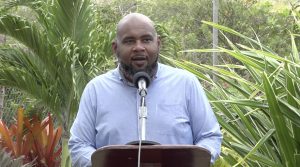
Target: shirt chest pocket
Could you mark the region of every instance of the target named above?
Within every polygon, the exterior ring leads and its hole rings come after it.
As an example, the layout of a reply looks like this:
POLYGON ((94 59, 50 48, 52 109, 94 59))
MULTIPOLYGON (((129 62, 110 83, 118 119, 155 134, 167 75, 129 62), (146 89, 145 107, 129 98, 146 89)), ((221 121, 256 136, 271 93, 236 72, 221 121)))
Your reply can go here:
POLYGON ((158 133, 165 135, 167 135, 184 136, 189 130, 190 132, 190 125, 188 113, 183 105, 177 104, 158 104, 156 108, 156 125, 158 125, 158 133))

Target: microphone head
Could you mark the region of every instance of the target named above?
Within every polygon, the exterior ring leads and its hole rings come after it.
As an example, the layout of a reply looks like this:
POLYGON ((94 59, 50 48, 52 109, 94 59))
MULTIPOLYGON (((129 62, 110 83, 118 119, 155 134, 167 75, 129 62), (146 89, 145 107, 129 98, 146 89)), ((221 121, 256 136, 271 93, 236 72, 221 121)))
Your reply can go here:
POLYGON ((144 79, 146 83, 146 87, 147 89, 150 84, 150 77, 146 72, 142 71, 135 73, 133 77, 133 82, 136 87, 139 88, 138 85, 138 83, 140 79, 144 79))

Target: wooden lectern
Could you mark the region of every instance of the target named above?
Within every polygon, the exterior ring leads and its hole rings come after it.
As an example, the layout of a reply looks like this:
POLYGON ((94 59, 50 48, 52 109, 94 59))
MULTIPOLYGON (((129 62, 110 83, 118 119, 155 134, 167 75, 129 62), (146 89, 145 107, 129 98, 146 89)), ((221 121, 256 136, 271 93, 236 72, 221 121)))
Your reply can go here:
MULTIPOLYGON (((191 145, 142 145, 141 149, 140 166, 143 167, 210 167, 210 162, 211 156, 209 151, 203 148, 197 146, 191 145)), ((112 145, 100 148, 93 153, 91 159, 92 163, 92 167, 136 167, 138 159, 138 145, 112 145)))

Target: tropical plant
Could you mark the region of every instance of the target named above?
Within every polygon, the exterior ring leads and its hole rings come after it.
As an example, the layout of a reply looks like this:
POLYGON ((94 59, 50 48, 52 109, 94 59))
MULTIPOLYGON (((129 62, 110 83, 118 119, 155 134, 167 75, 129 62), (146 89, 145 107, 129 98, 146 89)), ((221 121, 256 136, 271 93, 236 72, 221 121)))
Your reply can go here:
POLYGON ((3 167, 32 167, 33 165, 33 163, 30 163, 23 165, 23 161, 22 157, 19 157, 15 159, 12 158, 10 153, 8 153, 2 148, 0 148, 0 166, 3 167))
POLYGON ((1 4, 0 19, 0 33, 13 40, 12 44, 0 45, 0 85, 17 88, 28 94, 35 102, 33 106, 39 107, 44 106, 46 112, 49 111, 54 113, 56 118, 63 126, 63 143, 64 153, 68 153, 67 148, 67 141, 69 137, 69 128, 77 111, 80 96, 87 82, 93 77, 106 69, 103 65, 111 54, 110 44, 114 36, 111 29, 104 29, 100 23, 101 16, 96 11, 90 0, 47 0, 43 1, 37 0, 9 0, 1 4), (21 6, 25 7, 30 14, 29 18, 24 15, 18 16, 14 10, 21 6))
POLYGON ((202 64, 196 64, 191 62, 174 60, 164 57, 166 59, 174 63, 175 65, 190 71, 196 75, 206 84, 211 85, 205 90, 213 106, 224 135, 224 139, 222 149, 222 160, 231 166, 280 166, 292 167, 300 165, 300 103, 299 99, 300 95, 300 61, 295 39, 300 37, 298 34, 291 34, 291 53, 281 57, 269 48, 259 42, 261 41, 252 39, 236 31, 227 27, 208 22, 203 23, 218 28, 223 34, 231 48, 207 49, 199 49, 184 51, 185 52, 209 53, 216 52, 229 55, 239 61, 241 65, 231 64, 226 64, 218 66, 213 66, 202 64), (228 39, 225 33, 233 34, 249 42, 250 46, 234 43, 228 39), (218 82, 214 82, 211 78, 209 74, 214 75, 218 78, 218 82))
POLYGON ((24 130, 24 110, 20 107, 17 112, 17 116, 16 123, 11 125, 10 127, 6 126, 6 123, 2 120, 0 120, 0 135, 1 133, 0 142, 1 146, 10 151, 13 157, 20 157, 21 155, 25 155, 29 154, 32 142, 27 138, 29 137, 25 137, 24 130))
POLYGON ((62 149, 59 145, 59 141, 61 137, 62 130, 61 126, 55 129, 53 124, 53 120, 50 114, 45 119, 41 121, 38 116, 28 117, 24 116, 24 109, 20 107, 18 110, 16 124, 12 124, 8 129, 4 121, 0 120, 0 135, 1 133, 0 141, 0 145, 7 150, 6 151, 10 152, 13 157, 17 158, 22 156, 25 164, 34 161, 36 167, 45 167, 49 166, 54 167, 60 165, 60 157, 62 149))
POLYGON ((60 159, 62 148, 59 144, 59 140, 61 139, 62 129, 63 128, 59 127, 55 129, 52 117, 51 118, 51 114, 42 121, 40 121, 39 117, 35 116, 30 118, 30 120, 25 118, 24 123, 29 131, 30 141, 33 141, 32 149, 30 155, 31 159, 35 159, 36 164, 39 164, 35 166, 45 167, 49 167, 49 166, 53 167, 60 166, 60 159))

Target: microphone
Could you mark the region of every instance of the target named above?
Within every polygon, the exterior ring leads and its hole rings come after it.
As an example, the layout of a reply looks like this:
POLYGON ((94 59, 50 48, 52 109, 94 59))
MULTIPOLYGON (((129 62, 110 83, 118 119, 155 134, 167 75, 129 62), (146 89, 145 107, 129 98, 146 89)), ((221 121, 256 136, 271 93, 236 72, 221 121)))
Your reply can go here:
POLYGON ((140 95, 140 96, 145 97, 147 94, 147 88, 150 84, 150 77, 146 72, 140 71, 142 72, 138 72, 134 74, 133 78, 133 82, 136 87, 136 89, 137 87, 140 95))
POLYGON ((138 88, 138 90, 140 97, 140 103, 138 115, 139 115, 139 123, 138 127, 139 135, 139 140, 137 141, 133 141, 126 144, 133 145, 137 145, 138 143, 138 167, 140 167, 141 158, 141 145, 152 145, 159 144, 159 143, 152 141, 150 141, 146 140, 146 127, 147 111, 146 102, 147 88, 150 84, 150 76, 145 72, 141 71, 134 74, 133 78, 133 82, 136 88, 138 88))

